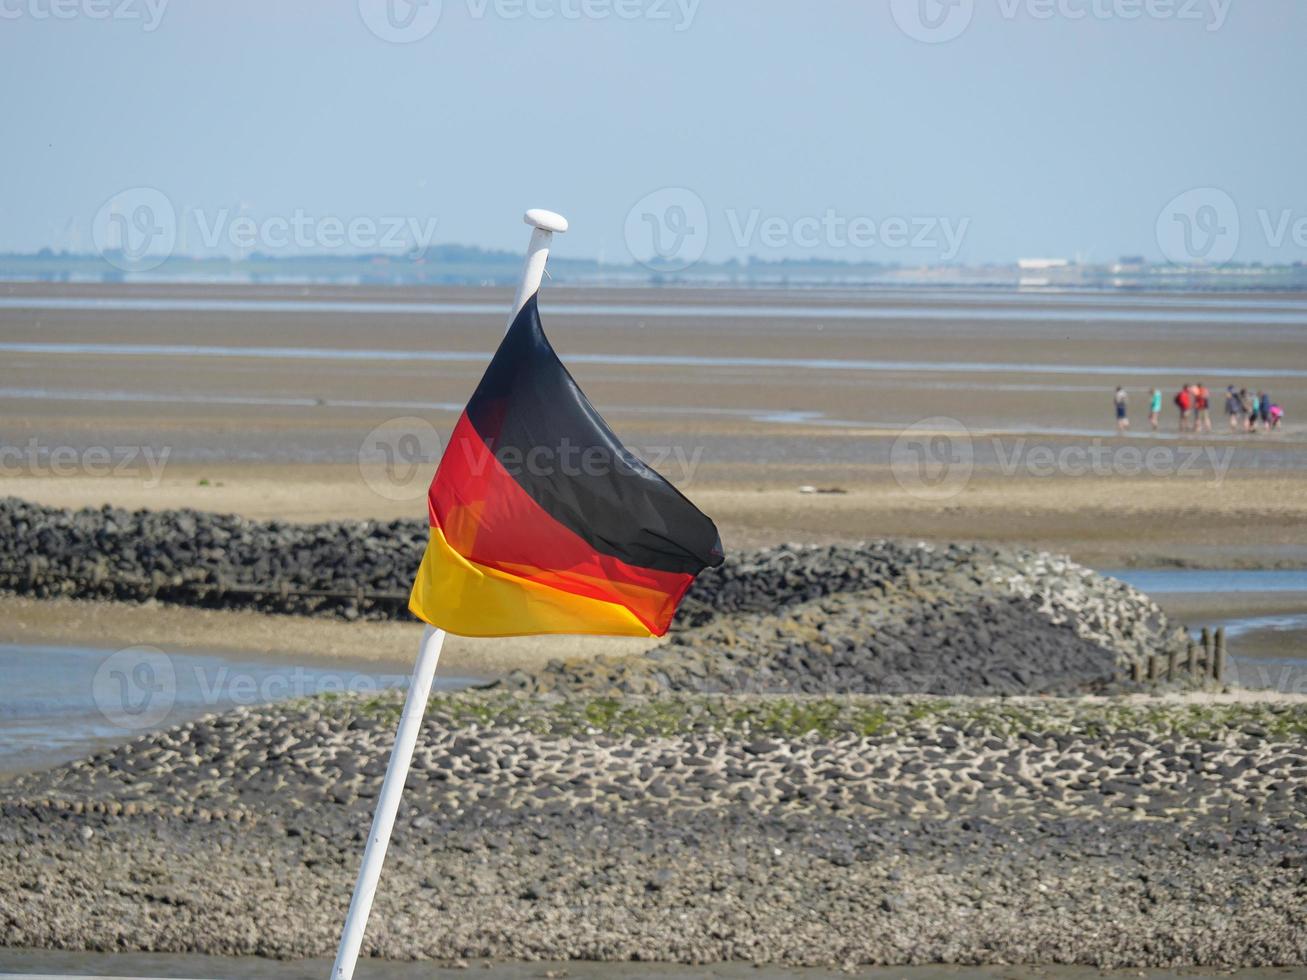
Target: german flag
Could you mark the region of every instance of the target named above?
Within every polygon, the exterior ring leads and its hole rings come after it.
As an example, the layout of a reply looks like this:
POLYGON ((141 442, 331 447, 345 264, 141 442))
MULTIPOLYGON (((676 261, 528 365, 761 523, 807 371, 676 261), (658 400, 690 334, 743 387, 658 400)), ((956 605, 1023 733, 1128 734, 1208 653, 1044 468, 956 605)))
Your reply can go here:
POLYGON ((429 491, 430 539, 411 593, 409 609, 428 624, 461 635, 482 637, 555 633, 663 636, 681 599, 700 570, 723 562, 716 526, 668 482, 623 446, 566 370, 544 334, 534 295, 517 315, 452 433, 429 491))

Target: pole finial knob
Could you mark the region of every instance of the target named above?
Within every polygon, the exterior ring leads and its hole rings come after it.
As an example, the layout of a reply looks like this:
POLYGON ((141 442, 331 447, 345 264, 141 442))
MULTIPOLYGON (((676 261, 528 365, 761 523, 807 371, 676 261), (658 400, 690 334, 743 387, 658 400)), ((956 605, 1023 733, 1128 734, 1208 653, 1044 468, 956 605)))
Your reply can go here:
POLYGON ((551 232, 562 233, 568 231, 568 223, 566 219, 557 213, 543 209, 530 209, 525 212, 524 219, 525 223, 534 227, 551 232))

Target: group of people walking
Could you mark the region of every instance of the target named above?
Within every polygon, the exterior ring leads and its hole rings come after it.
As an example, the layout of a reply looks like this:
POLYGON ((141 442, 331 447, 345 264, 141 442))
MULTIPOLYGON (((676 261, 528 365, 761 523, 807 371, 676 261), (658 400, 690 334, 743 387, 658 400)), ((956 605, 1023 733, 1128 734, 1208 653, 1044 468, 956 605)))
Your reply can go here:
MULTIPOLYGON (((1225 391, 1224 407, 1230 432, 1256 433, 1260 427, 1264 432, 1279 428, 1284 415, 1283 409, 1264 390, 1252 394, 1245 388, 1237 390, 1230 384, 1225 391)), ((1211 394, 1201 382, 1182 386, 1172 399, 1179 416, 1179 432, 1184 433, 1212 432, 1213 427, 1210 415, 1211 394)), ((1118 386, 1114 396, 1117 430, 1123 435, 1129 428, 1128 395, 1124 387, 1118 386)), ((1160 389, 1153 388, 1150 395, 1148 419, 1151 430, 1158 431, 1163 408, 1163 395, 1160 389)))

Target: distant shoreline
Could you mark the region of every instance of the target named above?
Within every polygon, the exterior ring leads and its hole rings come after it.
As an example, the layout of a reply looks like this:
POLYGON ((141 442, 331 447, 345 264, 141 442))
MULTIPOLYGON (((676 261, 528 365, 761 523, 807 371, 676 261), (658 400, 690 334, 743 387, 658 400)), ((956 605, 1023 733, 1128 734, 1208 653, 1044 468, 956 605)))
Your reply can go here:
MULTIPOLYGON (((1072 263, 1040 270, 1036 277, 1013 261, 970 265, 906 266, 891 262, 856 262, 816 259, 698 261, 688 268, 602 262, 560 254, 551 258, 551 278, 558 284, 596 286, 803 288, 847 287, 864 289, 899 288, 925 291, 966 289, 1043 291, 1084 290, 1112 293, 1160 291, 1206 293, 1233 293, 1307 289, 1307 267, 1302 263, 1178 267, 1165 262, 1072 263)), ((519 276, 520 257, 517 253, 460 246, 437 246, 420 253, 257 255, 242 258, 174 256, 147 271, 135 271, 131 260, 95 254, 53 252, 0 254, 0 282, 86 282, 152 284, 360 284, 406 286, 513 286, 519 276)))

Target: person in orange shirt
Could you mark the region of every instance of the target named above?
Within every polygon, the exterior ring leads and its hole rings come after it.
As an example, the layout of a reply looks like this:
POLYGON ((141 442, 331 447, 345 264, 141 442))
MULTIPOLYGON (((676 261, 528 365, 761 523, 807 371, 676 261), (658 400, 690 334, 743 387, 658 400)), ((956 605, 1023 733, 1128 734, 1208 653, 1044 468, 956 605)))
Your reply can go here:
POLYGON ((1181 433, 1188 431, 1190 424, 1190 414, 1192 406, 1192 399, 1189 386, 1182 386, 1177 393, 1174 400, 1179 412, 1179 429, 1181 433))
POLYGON ((1194 428, 1196 432, 1211 431, 1212 427, 1209 410, 1209 402, 1210 394, 1208 389, 1203 384, 1199 383, 1194 385, 1194 428))

